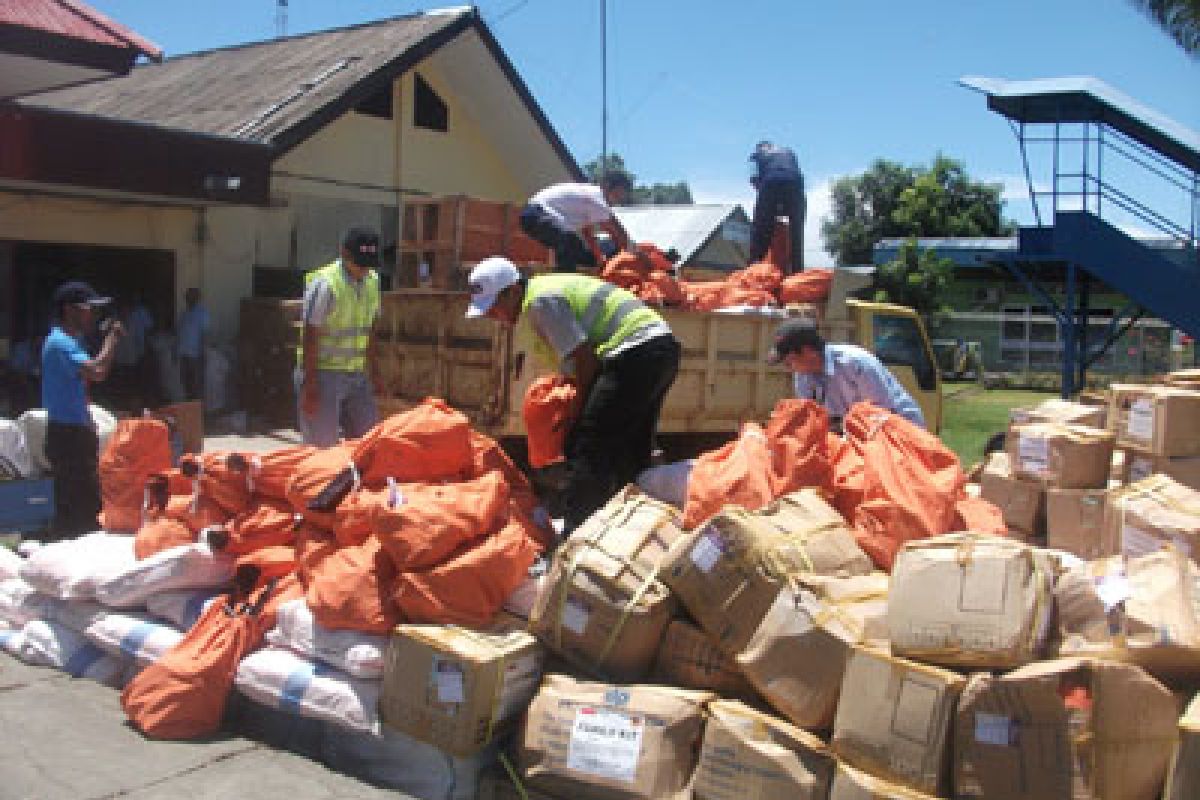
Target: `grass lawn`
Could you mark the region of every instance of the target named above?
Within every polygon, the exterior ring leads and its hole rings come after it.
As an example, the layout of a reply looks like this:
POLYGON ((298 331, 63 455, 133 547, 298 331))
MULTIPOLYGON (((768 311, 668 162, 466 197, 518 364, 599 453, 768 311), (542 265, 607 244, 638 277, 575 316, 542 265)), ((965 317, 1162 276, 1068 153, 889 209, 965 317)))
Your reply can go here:
POLYGON ((944 384, 942 440, 959 456, 965 468, 983 459, 983 447, 991 436, 1007 427, 1010 408, 1034 405, 1048 398, 1057 397, 1057 393, 1025 390, 1011 390, 1005 389, 985 390, 975 383, 944 384))

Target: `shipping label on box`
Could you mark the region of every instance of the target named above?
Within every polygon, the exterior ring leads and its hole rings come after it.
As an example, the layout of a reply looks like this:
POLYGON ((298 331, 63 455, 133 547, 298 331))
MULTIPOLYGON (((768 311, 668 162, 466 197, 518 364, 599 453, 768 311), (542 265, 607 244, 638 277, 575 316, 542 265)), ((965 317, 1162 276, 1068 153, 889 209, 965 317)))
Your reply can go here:
POLYGON ((1047 485, 1062 488, 1103 488, 1108 480, 1114 443, 1113 434, 1100 429, 1057 423, 1029 423, 1010 427, 1006 441, 1013 476, 1038 481, 1047 485))

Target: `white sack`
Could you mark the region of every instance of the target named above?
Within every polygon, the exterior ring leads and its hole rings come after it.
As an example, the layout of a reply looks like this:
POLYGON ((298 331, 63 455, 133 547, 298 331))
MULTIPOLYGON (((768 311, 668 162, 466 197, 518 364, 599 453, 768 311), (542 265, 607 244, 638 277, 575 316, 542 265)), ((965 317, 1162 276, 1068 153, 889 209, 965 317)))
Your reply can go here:
POLYGON ((20 577, 0 581, 0 618, 16 626, 22 626, 35 619, 54 618, 58 607, 63 602, 39 592, 20 577))
POLYGON ((7 580, 18 576, 20 566, 24 559, 19 554, 5 546, 0 545, 0 580, 7 580))
POLYGON ((330 727, 324 737, 322 759, 330 768, 423 800, 476 800, 480 771, 494 764, 496 756, 495 747, 489 747, 469 758, 454 757, 430 744, 419 741, 398 731, 384 727, 381 735, 353 733, 330 727))
POLYGON ((26 443, 22 426, 15 421, 7 419, 0 419, 0 456, 6 459, 15 467, 22 477, 27 478, 35 477, 35 470, 26 443))
MULTIPOLYGON (((20 429, 25 443, 25 447, 33 470, 39 473, 49 473, 51 469, 45 454, 45 439, 47 423, 47 411, 43 408, 29 409, 16 419, 16 424, 20 429)), ((89 406, 90 415, 99 439, 99 448, 102 453, 106 442, 116 429, 116 418, 104 408, 93 404, 89 406)))
POLYGON ((190 630, 198 619, 222 593, 210 589, 164 591, 151 595, 145 599, 145 607, 149 613, 168 622, 176 628, 185 631, 190 630))
POLYGON ((86 629, 84 633, 87 639, 106 653, 121 659, 134 659, 137 664, 143 667, 156 662, 183 638, 183 633, 171 626, 159 622, 147 615, 111 613, 103 616, 86 629))
POLYGON ((16 626, 5 620, 0 620, 0 651, 6 652, 15 655, 19 651, 21 643, 23 637, 22 626, 16 626))
POLYGON ((104 578, 138 563, 134 553, 132 536, 96 532, 74 539, 47 544, 30 555, 21 566, 20 576, 39 591, 64 600, 93 598, 98 583, 104 578))
POLYGON ((22 640, 16 655, 28 664, 59 669, 77 678, 87 678, 115 688, 122 685, 127 665, 125 660, 110 656, 89 642, 80 634, 58 623, 35 619, 22 628, 22 640))
POLYGON ((116 608, 141 607, 146 599, 157 593, 173 590, 219 587, 229 583, 234 576, 235 560, 227 555, 214 552, 207 543, 199 542, 173 547, 111 573, 98 583, 95 590, 96 598, 105 605, 116 608))
POLYGON ((652 498, 682 509, 686 503, 690 475, 694 466, 694 460, 685 460, 646 469, 638 475, 636 482, 639 488, 652 498))
POLYGON ((283 604, 278 609, 276 626, 265 636, 270 644, 291 650, 301 655, 327 664, 359 679, 378 680, 382 678, 388 637, 349 630, 334 630, 326 628, 317 623, 303 597, 283 604))
POLYGON ((251 654, 240 663, 235 678, 235 685, 240 692, 254 702, 300 716, 317 719, 354 731, 372 733, 379 728, 377 708, 382 682, 356 679, 331 667, 308 660, 288 650, 271 647, 251 654))

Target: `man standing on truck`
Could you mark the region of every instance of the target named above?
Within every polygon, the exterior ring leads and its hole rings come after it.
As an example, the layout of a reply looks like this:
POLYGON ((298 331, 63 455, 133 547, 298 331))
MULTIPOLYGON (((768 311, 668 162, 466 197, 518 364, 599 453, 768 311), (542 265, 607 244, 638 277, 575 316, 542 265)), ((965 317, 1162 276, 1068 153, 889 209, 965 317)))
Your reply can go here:
POLYGON ((755 170, 750 182, 758 192, 753 216, 751 247, 749 255, 750 264, 762 261, 766 256, 772 239, 777 217, 784 216, 788 218, 790 237, 790 266, 778 265, 790 275, 803 271, 804 228, 806 215, 806 201, 803 176, 793 149, 777 146, 765 140, 758 143, 750 158, 755 170))
POLYGON ((815 400, 826 408, 833 426, 840 428, 842 419, 855 402, 868 400, 925 428, 924 417, 918 405, 895 377, 874 354, 856 345, 826 343, 811 320, 790 320, 781 324, 776 331, 774 344, 768 355, 768 363, 783 365, 794 374, 795 393, 798 398, 815 400))
POLYGON ((89 284, 73 281, 60 285, 53 295, 53 311, 56 321, 42 348, 42 403, 48 413, 44 449, 54 477, 55 513, 53 537, 63 538, 97 530, 101 502, 98 470, 99 440, 88 406, 87 383, 103 381, 109 375, 124 328, 118 320, 108 320, 99 354, 93 358, 81 343, 94 330, 96 311, 109 303, 111 298, 101 297, 89 284))
POLYGON ((379 237, 375 231, 364 227, 352 227, 345 234, 340 258, 307 274, 302 310, 303 340, 299 350, 296 383, 299 406, 298 421, 305 443, 323 447, 333 446, 339 439, 339 425, 346 438, 358 438, 378 422, 374 391, 379 384, 373 327, 381 306, 379 282, 379 237))
POLYGON ((554 251, 556 272, 576 272, 579 268, 598 269, 595 256, 595 229, 599 228, 611 235, 620 249, 630 251, 634 248, 628 234, 612 211, 611 205, 624 205, 632 188, 632 181, 627 173, 612 172, 605 175, 600 185, 581 183, 562 183, 547 187, 531 197, 520 216, 521 229, 531 238, 554 251))
POLYGON ((492 256, 475 267, 469 278, 471 297, 466 317, 485 317, 513 326, 524 314, 536 335, 538 354, 577 386, 578 414, 565 444, 569 473, 566 491, 565 531, 569 534, 649 465, 654 438, 664 399, 678 372, 682 348, 663 318, 627 291, 596 278, 569 274, 526 277, 506 258, 492 256))

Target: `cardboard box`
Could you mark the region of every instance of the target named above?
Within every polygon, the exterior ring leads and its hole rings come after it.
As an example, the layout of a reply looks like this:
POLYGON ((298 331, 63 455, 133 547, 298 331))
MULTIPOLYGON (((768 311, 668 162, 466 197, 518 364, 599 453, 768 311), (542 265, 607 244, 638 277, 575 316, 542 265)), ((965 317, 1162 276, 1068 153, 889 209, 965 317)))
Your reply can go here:
POLYGON ((955 796, 961 798, 1005 798, 1009 800, 1108 800, 1158 800, 1175 739, 1179 708, 1171 692, 1137 666, 1099 660, 1067 658, 1030 665, 1001 676, 977 672, 969 680, 960 700, 955 729, 955 796))
POLYGON ((851 655, 846 670, 831 745, 839 759, 865 771, 930 794, 944 794, 950 787, 950 759, 953 723, 957 701, 966 680, 957 673, 893 657, 883 652, 859 648, 851 655))
POLYGON ((1065 571, 1058 579, 1055 590, 1061 655, 1102 657, 1137 664, 1158 677, 1169 680, 1194 678, 1200 671, 1200 574, 1182 553, 1169 547, 1139 558, 1112 557, 1078 565, 1065 571))
POLYGON ((933 797, 868 774, 843 763, 839 763, 828 800, 938 800, 933 797))
POLYGON ((668 627, 656 660, 654 675, 657 681, 663 684, 710 691, 725 697, 736 698, 753 698, 754 691, 733 659, 722 652, 700 628, 683 620, 673 620, 668 627))
POLYGON ((887 610, 890 587, 890 576, 883 572, 874 572, 869 575, 843 577, 810 575, 801 576, 796 579, 797 584, 813 591, 817 596, 832 612, 847 622, 858 636, 859 643, 868 646, 888 648, 887 610))
POLYGON ((1052 596, 1054 563, 1050 555, 1010 539, 968 532, 908 542, 898 554, 893 571, 888 614, 889 637, 895 654, 936 664, 977 668, 1008 668, 1038 659, 1044 645, 1053 608, 1052 596))
POLYGON ((1168 386, 1115 384, 1112 388, 1109 416, 1109 428, 1114 431, 1118 445, 1161 456, 1176 457, 1200 455, 1200 391, 1168 386))
POLYGON ((874 570, 873 562, 858 545, 851 530, 840 513, 814 489, 806 488, 783 496, 755 512, 744 512, 751 523, 762 523, 764 546, 771 548, 790 574, 809 573, 832 575, 866 575, 874 570))
POLYGON ((710 705, 701 754, 695 777, 694 798, 701 800, 826 800, 837 762, 823 742, 815 736, 767 714, 755 710, 737 701, 716 701, 710 705))
POLYGON ((778 589, 775 599, 751 639, 737 656, 736 661, 749 681, 774 709, 798 727, 810 729, 828 729, 833 723, 846 663, 853 645, 861 641, 862 633, 855 621, 819 599, 815 593, 802 586, 783 586, 778 589))
POLYGON ((760 528, 747 523, 747 512, 728 508, 678 540, 668 555, 662 577, 691 615, 721 649, 730 656, 738 653, 752 637, 785 582, 776 563, 764 557, 759 545, 760 528))
POLYGON ((1046 528, 1045 489, 1039 481, 1015 478, 1012 474, 1007 453, 994 453, 989 459, 980 477, 980 496, 996 505, 1000 510, 1010 530, 1032 538, 1044 536, 1046 528))
POLYGON ((1005 440, 1013 476, 1038 481, 1057 488, 1103 488, 1107 485, 1114 444, 1114 434, 1097 428, 1056 423, 1030 423, 1011 427, 1005 440))
POLYGON ((1106 427, 1107 407, 1103 405, 1086 404, 1055 398, 1050 398, 1035 406, 1028 408, 1014 409, 1010 410, 1010 423, 1015 425, 1036 422, 1052 422, 1081 425, 1102 429, 1106 427))
POLYGON ((471 756, 514 726, 540 684, 544 658, 542 645, 514 620, 489 632, 477 632, 454 626, 398 625, 389 644, 380 700, 380 714, 382 723, 457 756, 471 756))
POLYGON ((1050 549, 1066 551, 1087 560, 1100 557, 1102 548, 1102 534, 1108 490, 1098 489, 1053 489, 1046 489, 1046 544, 1050 549))
POLYGON ((1173 458, 1142 453, 1135 450, 1126 450, 1124 454, 1124 461, 1119 480, 1125 484, 1135 483, 1157 474, 1165 475, 1190 488, 1200 490, 1200 457, 1189 457, 1173 458))
POLYGON ((704 729, 704 705, 715 698, 708 692, 642 685, 616 685, 576 681, 568 676, 548 674, 529 708, 517 749, 518 764, 523 779, 530 788, 575 800, 691 800, 691 782, 704 729))
POLYGON ((530 630, 572 664, 589 673, 622 681, 639 681, 648 675, 667 627, 678 607, 668 587, 658 579, 665 552, 682 533, 678 509, 651 499, 630 486, 591 517, 555 554, 544 587, 532 610, 530 630))
POLYGON ((1179 738, 1169 771, 1162 800, 1192 800, 1200 796, 1200 695, 1197 695, 1178 722, 1179 738))
POLYGON ((1112 492, 1108 495, 1102 538, 1102 554, 1135 557, 1158 551, 1164 544, 1172 544, 1195 560, 1200 557, 1200 492, 1189 488, 1165 476, 1156 475, 1112 492))

